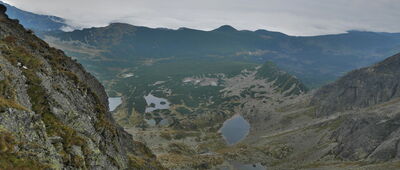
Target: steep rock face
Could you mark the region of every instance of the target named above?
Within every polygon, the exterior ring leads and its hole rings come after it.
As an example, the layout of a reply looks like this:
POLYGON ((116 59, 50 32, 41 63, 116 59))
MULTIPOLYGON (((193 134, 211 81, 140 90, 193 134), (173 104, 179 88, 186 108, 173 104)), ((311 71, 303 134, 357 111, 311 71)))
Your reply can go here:
POLYGON ((155 156, 143 144, 132 141, 132 136, 125 132, 121 127, 117 126, 108 111, 107 96, 102 85, 81 66, 68 57, 61 51, 50 47, 44 42, 25 29, 15 20, 10 20, 5 14, 6 8, 1 5, 0 10, 0 128, 0 169, 27 168, 78 169, 150 169, 161 168, 155 160, 155 156))
POLYGON ((317 107, 317 116, 329 115, 335 112, 343 111, 351 109, 363 108, 391 100, 392 99, 400 96, 400 54, 397 54, 373 66, 360 69, 351 72, 339 80, 318 90, 313 98, 311 103, 317 107))
POLYGON ((311 105, 316 107, 316 117, 330 116, 339 113, 343 116, 338 118, 338 122, 337 127, 330 137, 338 144, 331 152, 339 158, 352 161, 381 161, 396 160, 400 159, 400 152, 398 148, 400 139, 399 137, 400 131, 400 99, 400 54, 398 54, 372 66, 353 71, 337 81, 318 90, 312 98, 311 105))
MULTIPOLYGON (((396 113, 396 116, 392 117, 383 116, 379 116, 375 113, 361 116, 359 115, 352 115, 344 119, 338 129, 333 133, 332 138, 336 140, 339 144, 333 149, 333 153, 338 157, 342 159, 356 161, 360 160, 375 161, 379 161, 400 160, 400 154, 399 146, 400 138, 400 115, 398 111, 392 111, 396 113)), ((400 107, 393 106, 396 110, 400 107)))

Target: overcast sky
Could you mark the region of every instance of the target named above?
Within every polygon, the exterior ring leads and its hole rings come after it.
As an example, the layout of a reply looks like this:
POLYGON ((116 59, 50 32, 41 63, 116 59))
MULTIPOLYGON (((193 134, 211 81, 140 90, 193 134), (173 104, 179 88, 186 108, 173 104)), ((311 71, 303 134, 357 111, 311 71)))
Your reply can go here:
POLYGON ((385 32, 400 32, 400 0, 2 0, 5 2, 13 5, 21 9, 42 14, 54 15, 67 19, 69 24, 79 27, 105 26, 112 22, 124 22, 140 26, 175 28, 186 27, 205 30, 211 30, 226 24, 231 25, 238 29, 246 29, 251 30, 264 29, 283 32, 290 35, 314 35, 338 33, 342 33, 348 30, 361 30, 385 32))

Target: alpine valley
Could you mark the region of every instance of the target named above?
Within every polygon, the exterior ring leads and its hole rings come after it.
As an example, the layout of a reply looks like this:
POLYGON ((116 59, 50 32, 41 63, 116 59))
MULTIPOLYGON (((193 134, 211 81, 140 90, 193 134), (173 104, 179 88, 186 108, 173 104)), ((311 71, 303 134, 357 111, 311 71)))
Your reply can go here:
POLYGON ((239 30, 227 25, 208 31, 181 28, 177 30, 136 26, 122 23, 113 23, 105 27, 88 28, 67 32, 61 31, 69 28, 64 19, 52 16, 39 15, 21 10, 6 4, 8 16, 17 20, 9 19, 3 6, 0 23, 0 169, 35 167, 41 169, 261 169, 400 169, 400 53, 400 33, 391 33, 352 31, 342 34, 301 37, 263 30, 251 31, 239 30), (30 29, 26 31, 19 23, 30 29), (110 107, 107 98, 113 103, 110 107))

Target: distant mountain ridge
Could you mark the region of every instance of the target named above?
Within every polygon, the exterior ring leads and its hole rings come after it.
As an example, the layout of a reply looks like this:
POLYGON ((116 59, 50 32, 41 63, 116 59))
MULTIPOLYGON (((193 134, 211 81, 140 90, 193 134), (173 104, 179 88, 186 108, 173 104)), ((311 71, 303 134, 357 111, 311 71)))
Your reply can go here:
POLYGON ((0 4, 6 5, 7 9, 7 15, 12 19, 18 19, 22 25, 26 28, 31 29, 37 32, 52 31, 60 31, 60 30, 68 28, 68 25, 64 22, 66 22, 65 19, 59 17, 46 15, 41 15, 22 10, 8 4, 1 1, 0 0, 0 4))
MULTIPOLYGON (((264 30, 250 31, 239 31, 230 26, 223 26, 211 31, 204 31, 184 28, 176 30, 166 29, 155 29, 125 24, 115 23, 106 27, 90 28, 70 32, 50 33, 46 35, 58 38, 62 49, 62 42, 77 41, 107 51, 101 54, 102 58, 108 58, 116 62, 124 60, 136 61, 148 59, 162 58, 189 59, 224 59, 234 61, 243 61, 261 64, 267 61, 271 61, 277 64, 281 68, 298 77, 306 84, 311 87, 317 87, 327 82, 332 81, 349 71, 358 68, 383 60, 385 56, 393 56, 400 47, 400 34, 353 31, 343 34, 306 37, 289 36, 282 33, 264 30)), ((85 62, 85 57, 77 57, 80 61, 85 62)))
MULTIPOLYGON (((128 59, 132 61, 138 59, 142 60, 148 58, 188 57, 205 58, 222 57, 237 60, 244 60, 260 64, 269 61, 276 63, 281 68, 298 77, 310 87, 317 87, 334 80, 350 70, 366 66, 384 59, 384 57, 394 55, 400 48, 400 33, 385 33, 358 31, 352 31, 342 34, 314 36, 308 37, 289 36, 282 33, 264 30, 248 31, 244 30, 240 31, 228 25, 224 25, 211 31, 204 31, 187 28, 182 28, 177 30, 169 29, 156 29, 120 23, 111 24, 107 27, 95 28, 89 28, 66 33, 59 30, 69 27, 64 19, 53 16, 39 15, 21 10, 4 3, 9 8, 8 13, 9 17, 19 19, 21 24, 34 31, 43 38, 47 36, 53 36, 63 41, 76 41, 91 45, 104 53, 100 54, 102 58, 109 58, 117 61, 128 59)), ((86 65, 85 55, 70 53, 79 56, 78 60, 86 65)), ((97 65, 91 65, 92 69, 96 69, 97 65)))

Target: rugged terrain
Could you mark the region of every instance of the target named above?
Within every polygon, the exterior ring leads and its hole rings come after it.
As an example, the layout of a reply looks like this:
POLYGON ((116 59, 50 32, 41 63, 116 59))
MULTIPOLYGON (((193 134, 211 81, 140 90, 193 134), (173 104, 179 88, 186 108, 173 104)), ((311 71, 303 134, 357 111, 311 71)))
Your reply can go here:
MULTIPOLYGON (((221 91, 223 97, 232 97, 236 100, 225 103, 237 103, 226 108, 220 107, 217 112, 211 112, 207 114, 197 114, 189 116, 175 112, 173 106, 170 110, 173 114, 169 115, 159 114, 165 118, 171 116, 177 119, 178 124, 144 126, 138 127, 134 126, 126 129, 147 144, 157 155, 162 164, 172 169, 184 169, 209 168, 213 169, 235 167, 234 163, 253 165, 263 165, 269 169, 378 169, 399 168, 400 164, 398 153, 400 105, 400 99, 397 93, 397 86, 400 55, 395 55, 375 65, 353 71, 333 83, 307 93, 304 89, 292 94, 298 88, 302 89, 302 83, 291 84, 289 88, 284 88, 286 83, 280 83, 279 78, 285 78, 288 83, 293 77, 287 78, 285 73, 277 70, 275 65, 268 63, 253 70, 245 70, 239 74, 219 81, 223 87, 221 91), (251 131, 247 138, 236 145, 230 146, 226 145, 217 130, 221 127, 222 121, 235 114, 241 114, 251 123, 251 131), (190 126, 181 126, 185 122, 190 126), (205 119, 207 123, 199 123, 205 119), (281 91, 280 89, 290 89, 281 91)), ((199 78, 183 79, 182 82, 197 82, 198 87, 212 85, 206 81, 217 80, 203 77, 199 78)), ((114 116, 118 117, 124 110, 124 104, 117 111, 114 116)), ((154 114, 145 113, 146 117, 151 118, 154 114)))
MULTIPOLYGON (((351 31, 345 34, 308 37, 294 37, 264 30, 252 31, 239 31, 229 26, 223 26, 210 32, 182 28, 178 30, 156 29, 116 23, 103 28, 91 28, 69 32, 53 32, 40 35, 53 46, 59 47, 78 60, 102 82, 111 96, 122 96, 123 103, 111 115, 135 138, 146 144, 157 156, 162 165, 171 169, 226 169, 245 166, 250 167, 263 165, 269 169, 399 169, 400 97, 399 89, 400 55, 396 55, 369 67, 356 69, 382 60, 400 50, 400 34, 351 31), (224 121, 240 113, 252 126, 246 139, 234 145, 227 145, 219 131, 224 121), (147 102, 144 98, 150 94, 162 98, 162 102, 147 102), (311 87, 317 87, 338 78, 338 80, 319 89, 309 90, 302 82, 311 87), (147 110, 158 105, 167 105, 166 100, 170 105, 169 109, 147 110), (357 68, 341 78, 344 73, 357 68)), ((159 168, 155 158, 142 144, 130 141, 131 136, 116 126, 107 110, 107 97, 102 86, 79 66, 59 51, 52 48, 32 35, 32 31, 24 31, 18 24, 3 17, 1 28, 2 72, 1 93, 2 123, 1 154, 6 166, 45 166, 75 168, 79 167, 96 168, 124 168, 130 166, 138 168, 159 168), (32 141, 40 141, 36 146, 23 145, 32 141), (29 159, 29 153, 40 153, 29 159)))
MULTIPOLYGON (((129 111, 129 98, 124 101, 113 114, 114 118, 139 140, 147 144, 157 155, 162 164, 169 168, 174 169, 211 168, 221 164, 229 164, 223 154, 217 152, 227 148, 226 144, 219 132, 223 122, 233 116, 238 114, 251 116, 255 112, 259 110, 273 110, 282 103, 285 103, 295 96, 302 95, 307 92, 307 88, 296 78, 282 71, 270 62, 265 64, 251 69, 245 69, 235 74, 229 75, 222 73, 218 73, 187 77, 183 76, 179 79, 171 75, 169 79, 162 82, 151 82, 147 89, 143 90, 138 90, 137 98, 142 98, 148 93, 152 93, 158 97, 162 97, 170 101, 171 107, 167 109, 157 110, 150 112, 145 112, 146 109, 139 110, 134 108, 129 111)), ((144 102, 144 108, 151 108, 151 103, 144 102)))
POLYGON ((362 108, 373 105, 379 104, 400 96, 400 56, 398 53, 397 55, 389 58, 384 61, 373 66, 353 71, 334 83, 326 86, 319 90, 313 99, 312 103, 318 105, 318 116, 328 115, 334 112, 342 111, 350 109, 362 108))
MULTIPOLYGON (((202 31, 187 29, 171 30, 140 27, 124 24, 112 24, 108 27, 87 29, 66 33, 51 33, 44 38, 53 45, 64 49, 74 56, 101 79, 112 96, 123 96, 123 104, 118 107, 113 116, 125 129, 147 145, 158 155, 158 159, 165 166, 172 169, 220 168, 233 166, 238 162, 244 164, 261 164, 273 169, 346 168, 377 168, 399 166, 394 156, 382 159, 382 155, 386 155, 386 149, 393 151, 397 140, 387 135, 394 135, 397 128, 393 115, 397 115, 397 88, 396 67, 370 67, 349 73, 343 78, 318 90, 308 92, 299 79, 314 87, 341 76, 345 72, 378 61, 398 50, 398 34, 359 32, 350 32, 346 34, 311 37, 294 37, 267 31, 239 31, 227 25, 212 31, 202 31), (236 114, 241 114, 251 123, 251 132, 245 140, 233 146, 227 146, 218 132, 223 122, 236 114), (147 103, 144 97, 150 94, 168 100, 173 105, 168 109, 146 112, 146 108, 153 107, 154 103, 147 103), (269 62, 259 66, 267 60, 275 62, 282 68, 297 76, 293 76, 280 70, 277 66, 269 62), (391 129, 386 133, 379 129, 391 129), (371 95, 370 91, 378 92, 371 95)), ((396 56, 385 63, 396 63, 396 56)))
POLYGON ((6 8, 0 4, 0 135, 0 169, 42 169, 46 168, 59 169, 161 169, 161 165, 156 162, 155 157, 146 146, 138 142, 133 141, 132 137, 119 126, 115 122, 108 111, 108 105, 107 96, 103 87, 94 77, 85 71, 83 67, 68 57, 61 51, 51 47, 46 43, 35 36, 32 31, 26 30, 16 20, 12 20, 5 14, 6 8))
POLYGON ((282 109, 257 114, 257 118, 249 118, 251 123, 254 128, 247 139, 243 143, 248 148, 245 152, 240 151, 237 157, 242 157, 247 154, 262 155, 261 147, 274 148, 283 146, 287 149, 278 156, 273 155, 253 159, 252 161, 262 162, 272 169, 297 169, 301 168, 308 169, 314 168, 319 169, 380 169, 399 168, 398 134, 400 129, 399 118, 400 100, 397 93, 397 83, 399 79, 399 64, 400 55, 395 55, 375 65, 350 72, 339 80, 305 96, 295 104, 282 105, 282 109))
POLYGON ((336 82, 323 88, 318 91, 312 100, 312 104, 317 107, 316 116, 322 116, 332 114, 336 112, 345 112, 352 111, 357 114, 350 114, 338 128, 333 136, 337 139, 339 144, 335 150, 335 154, 344 159, 355 160, 363 159, 377 161, 399 160, 399 151, 397 147, 399 140, 400 121, 399 120, 399 97, 400 63, 400 53, 372 66, 356 70, 348 74, 336 82))

